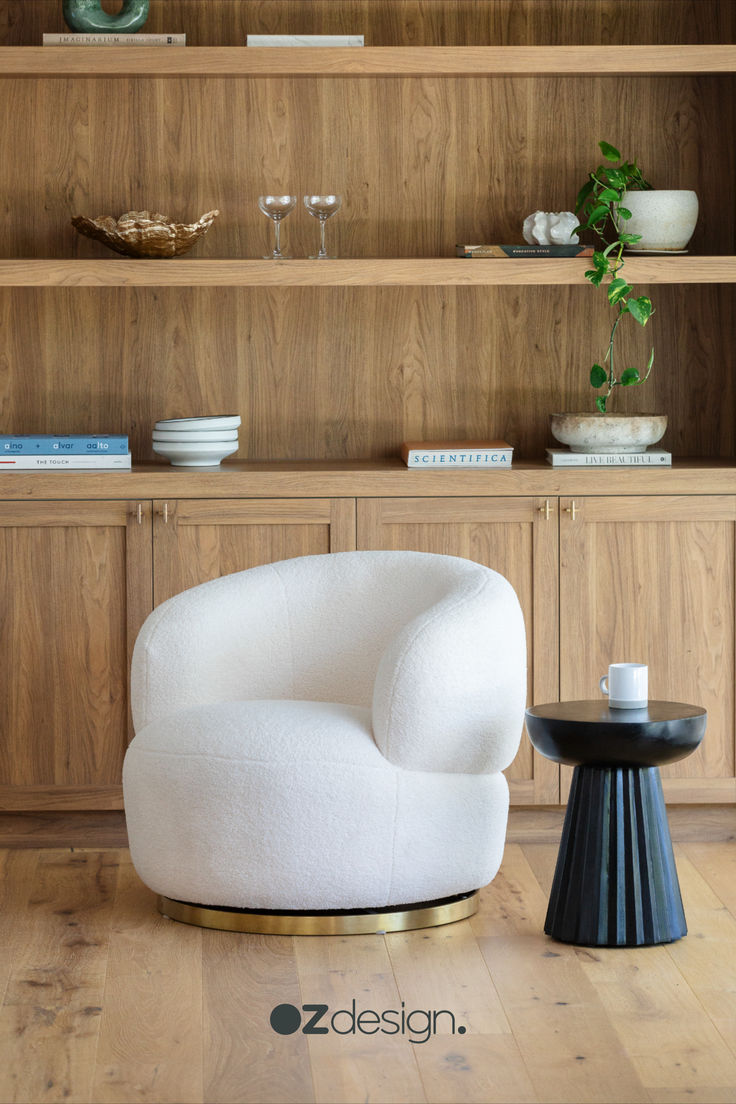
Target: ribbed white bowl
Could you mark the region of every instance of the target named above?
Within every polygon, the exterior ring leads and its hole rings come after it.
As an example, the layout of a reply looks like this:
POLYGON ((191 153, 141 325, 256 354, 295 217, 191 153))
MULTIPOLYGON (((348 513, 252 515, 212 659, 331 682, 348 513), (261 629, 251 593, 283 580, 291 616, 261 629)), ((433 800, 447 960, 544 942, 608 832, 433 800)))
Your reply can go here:
POLYGON ((228 430, 237 429, 241 424, 241 417, 237 415, 223 415, 221 416, 209 416, 175 419, 165 419, 157 421, 154 428, 168 431, 213 430, 228 430))
POLYGON ((153 451, 165 457, 175 466, 218 466, 223 458, 237 451, 238 445, 237 441, 217 443, 180 443, 153 441, 153 451))
POLYGON ((238 441, 238 429, 232 430, 218 430, 206 431, 202 430, 178 431, 154 430, 152 436, 154 441, 178 443, 210 443, 215 442, 220 443, 238 441))

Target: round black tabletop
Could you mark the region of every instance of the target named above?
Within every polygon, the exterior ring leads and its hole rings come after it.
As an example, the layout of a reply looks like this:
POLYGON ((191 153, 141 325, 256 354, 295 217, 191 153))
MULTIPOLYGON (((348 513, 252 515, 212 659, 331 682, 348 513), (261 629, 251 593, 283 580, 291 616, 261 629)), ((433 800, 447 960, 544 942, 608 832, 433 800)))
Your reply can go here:
POLYGON ((612 709, 604 699, 590 701, 554 702, 529 708, 526 712, 526 724, 531 742, 539 752, 555 762, 571 765, 617 767, 636 766, 657 766, 677 761, 689 755, 700 744, 706 728, 707 712, 701 707, 678 702, 650 701, 645 709, 612 709))

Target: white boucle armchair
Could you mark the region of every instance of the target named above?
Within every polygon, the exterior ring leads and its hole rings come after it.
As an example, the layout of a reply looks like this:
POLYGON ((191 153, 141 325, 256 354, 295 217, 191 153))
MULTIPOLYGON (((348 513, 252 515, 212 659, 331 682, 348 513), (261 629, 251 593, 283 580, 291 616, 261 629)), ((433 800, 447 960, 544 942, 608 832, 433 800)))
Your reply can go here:
POLYGON ((382 910, 465 895, 492 880, 501 862, 508 814, 508 787, 502 772, 516 754, 522 730, 526 688, 526 647, 522 614, 512 586, 498 573, 463 558, 405 551, 364 551, 300 557, 250 569, 193 587, 163 603, 147 619, 137 639, 132 662, 131 697, 135 732, 124 762, 124 798, 132 860, 142 880, 163 898, 219 910, 294 911, 382 910))

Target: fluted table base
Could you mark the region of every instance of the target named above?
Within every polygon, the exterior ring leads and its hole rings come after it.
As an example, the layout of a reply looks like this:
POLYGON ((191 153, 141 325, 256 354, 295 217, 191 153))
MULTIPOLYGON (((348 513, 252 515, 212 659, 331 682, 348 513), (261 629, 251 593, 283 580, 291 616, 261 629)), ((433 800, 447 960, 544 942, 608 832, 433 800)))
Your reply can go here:
POLYGON ((557 940, 584 945, 607 946, 636 946, 671 942, 684 936, 687 931, 658 766, 631 767, 577 766, 574 772, 544 931, 557 940))

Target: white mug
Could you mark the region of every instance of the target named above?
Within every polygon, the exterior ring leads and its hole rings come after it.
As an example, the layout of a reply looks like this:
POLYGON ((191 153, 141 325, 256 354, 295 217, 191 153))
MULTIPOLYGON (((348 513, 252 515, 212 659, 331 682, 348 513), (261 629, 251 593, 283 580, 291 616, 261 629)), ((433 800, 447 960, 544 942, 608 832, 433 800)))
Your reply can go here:
POLYGON ((609 666, 608 675, 603 675, 599 681, 600 690, 609 697, 609 707, 622 709, 633 708, 645 708, 648 704, 648 665, 637 663, 614 663, 609 666))

